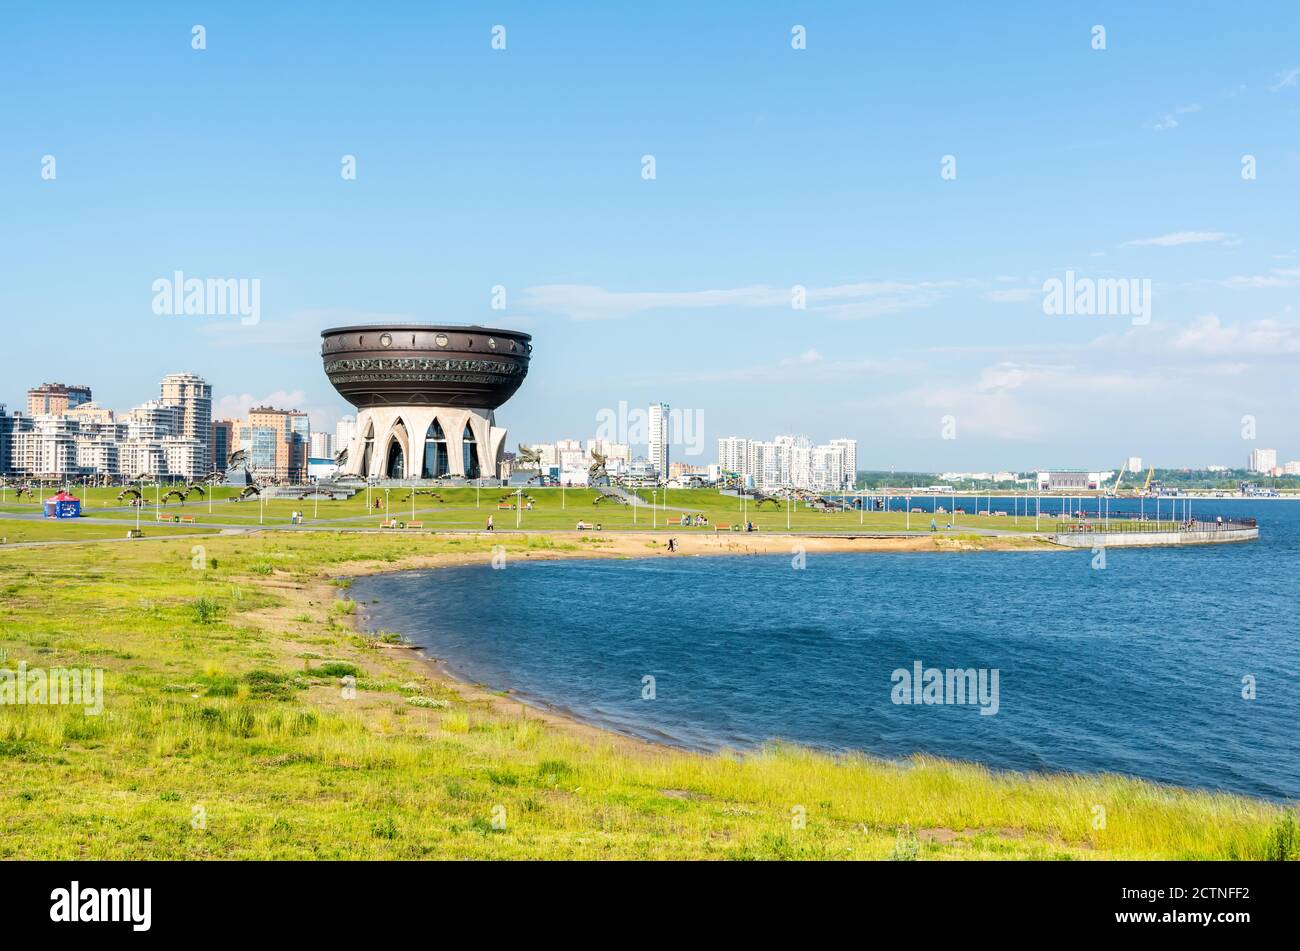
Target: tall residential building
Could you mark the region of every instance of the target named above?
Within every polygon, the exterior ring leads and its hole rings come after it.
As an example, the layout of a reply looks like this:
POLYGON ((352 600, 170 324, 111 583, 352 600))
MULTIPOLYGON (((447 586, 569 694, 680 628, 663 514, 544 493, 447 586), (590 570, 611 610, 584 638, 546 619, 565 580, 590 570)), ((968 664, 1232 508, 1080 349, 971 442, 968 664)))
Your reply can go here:
POLYGON ((718 462, 723 473, 733 473, 742 477, 749 473, 748 464, 748 448, 749 440, 741 437, 724 437, 717 440, 718 448, 718 462))
POLYGON ((1271 473, 1277 466, 1277 454, 1275 449, 1255 449, 1249 454, 1248 463, 1249 471, 1257 473, 1271 473))
POLYGON ((607 439, 593 438, 587 442, 587 458, 591 457, 593 453, 598 453, 605 457, 606 471, 611 474, 626 472, 631 462, 631 447, 625 443, 617 443, 607 439))
POLYGON ((246 425, 241 428, 241 443, 247 440, 249 449, 248 468, 264 476, 290 482, 306 482, 307 475, 310 428, 307 414, 296 410, 282 410, 267 406, 250 408, 246 425))
POLYGON ((212 451, 212 387, 199 376, 191 373, 174 373, 164 377, 161 384, 161 401, 164 405, 176 407, 179 411, 177 436, 198 441, 200 448, 199 452, 184 458, 192 460, 193 470, 183 473, 187 478, 194 479, 205 477, 218 462, 212 451))
POLYGON ((314 459, 333 459, 335 454, 332 434, 323 432, 311 432, 309 444, 310 448, 310 457, 314 459))
POLYGON ((73 408, 92 401, 91 388, 83 386, 69 386, 59 383, 46 383, 27 391, 27 412, 29 416, 44 415, 61 415, 73 408))
POLYGON ((842 455, 842 462, 846 485, 849 490, 857 486, 857 440, 847 438, 830 439, 829 446, 838 448, 842 455))
POLYGON ((239 421, 231 419, 213 420, 211 445, 212 453, 212 467, 217 471, 224 471, 228 464, 229 456, 239 448, 239 421))
POLYGON ((649 411, 648 454, 650 463, 661 479, 667 479, 670 462, 669 442, 670 438, 670 422, 669 405, 665 403, 650 404, 649 411))
POLYGON ((357 425, 355 416, 348 415, 340 418, 336 424, 333 443, 333 450, 336 455, 345 450, 350 450, 357 431, 357 425))
POLYGON ((725 437, 718 440, 718 465, 720 472, 739 474, 743 483, 765 491, 793 488, 827 492, 849 491, 856 485, 857 459, 857 441, 841 437, 823 445, 813 445, 806 435, 779 435, 770 441, 754 440, 737 437, 725 437))
POLYGON ((8 415, 5 404, 0 404, 0 476, 10 473, 13 469, 11 454, 12 436, 15 418, 8 415))

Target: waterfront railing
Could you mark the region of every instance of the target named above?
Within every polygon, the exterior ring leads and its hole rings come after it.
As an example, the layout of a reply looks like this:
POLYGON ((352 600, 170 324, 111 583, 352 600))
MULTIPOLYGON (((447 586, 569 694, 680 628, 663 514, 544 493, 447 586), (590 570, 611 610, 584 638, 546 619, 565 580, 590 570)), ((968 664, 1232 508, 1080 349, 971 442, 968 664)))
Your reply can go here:
POLYGON ((1160 520, 1137 517, 1113 517, 1096 520, 1086 520, 1074 519, 1057 529, 1060 534, 1186 532, 1238 531, 1257 528, 1257 519, 1248 517, 1217 517, 1208 519, 1202 515, 1189 520, 1160 520))

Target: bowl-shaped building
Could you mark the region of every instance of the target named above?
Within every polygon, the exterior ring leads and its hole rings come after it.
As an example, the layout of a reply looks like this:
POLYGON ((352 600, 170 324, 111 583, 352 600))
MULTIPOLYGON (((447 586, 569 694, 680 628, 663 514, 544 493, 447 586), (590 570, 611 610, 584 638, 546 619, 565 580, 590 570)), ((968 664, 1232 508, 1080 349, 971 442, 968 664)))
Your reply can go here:
POLYGON ((515 393, 527 374, 532 346, 530 334, 478 326, 385 324, 334 328, 322 332, 322 355, 325 372, 335 389, 358 410, 356 432, 341 468, 343 473, 360 477, 402 480, 499 477, 507 430, 496 426, 494 411, 515 393))

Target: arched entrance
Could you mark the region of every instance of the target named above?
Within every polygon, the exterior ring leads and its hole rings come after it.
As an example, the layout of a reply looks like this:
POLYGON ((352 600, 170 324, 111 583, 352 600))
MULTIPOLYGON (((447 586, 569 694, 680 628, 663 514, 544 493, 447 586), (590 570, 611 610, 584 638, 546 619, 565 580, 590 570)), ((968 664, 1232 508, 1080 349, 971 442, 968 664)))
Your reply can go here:
POLYGON ((384 468, 384 477, 391 479, 401 479, 406 476, 405 461, 405 447, 409 441, 404 422, 400 418, 395 421, 387 450, 386 460, 384 468))
POLYGON ((385 470, 385 477, 391 479, 402 479, 405 473, 404 464, 404 455, 402 447, 395 437, 391 440, 385 470))

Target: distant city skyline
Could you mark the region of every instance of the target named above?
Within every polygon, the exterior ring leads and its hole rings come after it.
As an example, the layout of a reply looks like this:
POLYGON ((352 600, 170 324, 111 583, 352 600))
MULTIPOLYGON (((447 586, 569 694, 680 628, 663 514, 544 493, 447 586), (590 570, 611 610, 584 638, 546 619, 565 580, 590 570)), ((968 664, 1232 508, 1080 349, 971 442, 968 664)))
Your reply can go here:
POLYGON ((531 332, 536 348, 527 387, 498 413, 514 443, 594 430, 594 416, 622 401, 700 411, 706 443, 739 431, 855 437, 861 469, 941 471, 1068 465, 1115 467, 1135 452, 1162 466, 1237 465, 1260 445, 1300 457, 1292 368, 1300 353, 1300 50, 1300 7, 1269 3, 1249 17, 1231 8, 1179 12, 1104 4, 1080 12, 1026 2, 918 18, 910 10, 841 5, 794 10, 535 8, 507 2, 489 11, 412 5, 396 23, 327 7, 301 13, 236 2, 208 11, 80 6, 61 19, 18 6, 0 40, 7 129, 0 156, 8 228, 2 231, 5 404, 21 410, 23 389, 47 380, 89 385, 104 406, 131 407, 165 373, 190 371, 214 383, 213 418, 240 417, 257 404, 302 408, 322 433, 349 411, 320 371, 319 330, 375 320, 475 322, 531 332), (192 309, 177 274, 204 287, 192 309), (205 24, 206 49, 190 47, 194 22, 205 24), (506 27, 506 49, 491 48, 493 25, 506 27), (791 48, 793 25, 805 26, 806 49, 791 48), (1094 49, 1093 25, 1106 26, 1106 49, 1094 49))

